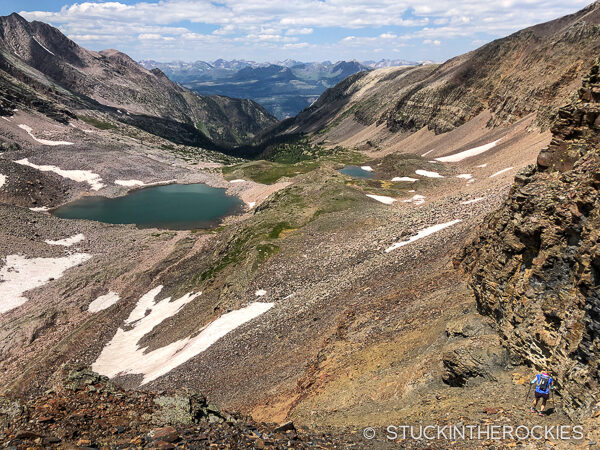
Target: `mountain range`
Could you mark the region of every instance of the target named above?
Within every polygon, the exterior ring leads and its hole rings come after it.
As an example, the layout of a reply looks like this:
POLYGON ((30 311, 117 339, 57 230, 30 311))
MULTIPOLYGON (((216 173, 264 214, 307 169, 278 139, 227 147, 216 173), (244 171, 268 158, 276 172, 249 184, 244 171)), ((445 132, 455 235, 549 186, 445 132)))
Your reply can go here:
MULTIPOLYGON (((0 443, 8 447, 190 447, 195 446, 333 448, 448 447, 483 448, 594 446, 600 439, 599 371, 600 347, 600 1, 573 14, 519 31, 440 64, 376 68, 350 74, 295 116, 278 121, 254 101, 199 95, 170 80, 161 69, 145 69, 117 50, 91 52, 70 41, 55 28, 14 15, 0 19, 0 403, 0 443), (56 217, 55 207, 134 196, 165 185, 204 184, 239 200, 239 207, 216 225, 192 229, 140 226, 56 217), (557 427, 562 431, 581 427, 579 436, 520 439, 505 434, 497 439, 407 439, 390 443, 389 424, 420 424, 494 427, 557 427), (530 379, 547 370, 557 382, 544 416, 531 413, 530 379)), ((230 69, 292 79, 295 62, 230 69)), ((151 203, 159 213, 165 200, 151 203)))
MULTIPOLYGON (((90 114, 98 114, 167 136, 177 141, 200 144, 207 146, 239 144, 262 129, 275 123, 275 119, 260 106, 249 100, 232 99, 221 96, 199 96, 171 81, 159 70, 149 71, 141 67, 126 55, 115 50, 96 52, 86 50, 67 38, 55 28, 41 22, 28 22, 18 15, 14 14, 1 19, 2 41, 0 47, 3 91, 26 90, 30 92, 28 102, 50 108, 57 102, 69 105, 71 110, 88 110, 90 114), (46 98, 37 100, 39 93, 43 93, 46 98)), ((4 108, 14 108, 24 101, 24 96, 13 93, 8 95, 4 108)))
POLYGON ((359 72, 384 67, 414 65, 419 63, 402 60, 385 60, 360 62, 356 61, 320 62, 303 63, 292 59, 274 63, 257 63, 252 61, 238 60, 227 61, 220 59, 213 62, 196 61, 189 63, 179 61, 167 63, 162 63, 151 60, 144 60, 139 63, 148 70, 157 68, 166 74, 169 78, 202 95, 223 95, 251 99, 262 105, 272 114, 280 119, 293 116, 314 102, 324 90, 335 85, 350 75, 359 72))

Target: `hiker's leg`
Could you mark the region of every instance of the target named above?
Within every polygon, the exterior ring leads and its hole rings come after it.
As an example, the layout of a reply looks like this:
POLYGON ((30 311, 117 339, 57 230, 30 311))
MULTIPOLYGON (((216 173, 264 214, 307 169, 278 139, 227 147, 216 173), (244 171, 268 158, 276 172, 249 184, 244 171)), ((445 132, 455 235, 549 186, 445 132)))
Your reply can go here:
POLYGON ((538 398, 534 397, 536 396, 534 395, 533 403, 531 407, 531 412, 536 412, 537 410, 537 408, 538 398))
POLYGON ((541 409, 540 407, 540 412, 543 412, 545 408, 547 400, 546 398, 542 398, 541 409))

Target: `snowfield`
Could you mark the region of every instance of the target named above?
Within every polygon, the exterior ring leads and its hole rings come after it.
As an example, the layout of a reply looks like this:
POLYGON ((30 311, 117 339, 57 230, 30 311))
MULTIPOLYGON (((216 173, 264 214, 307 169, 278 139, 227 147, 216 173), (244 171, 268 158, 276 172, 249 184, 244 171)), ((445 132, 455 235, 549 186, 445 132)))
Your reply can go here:
POLYGON ((50 165, 37 165, 28 161, 28 158, 23 158, 25 159, 14 161, 15 163, 31 167, 41 171, 48 171, 53 172, 65 178, 67 178, 77 182, 86 182, 90 185, 91 189, 97 191, 106 186, 102 183, 102 179, 99 175, 87 170, 68 170, 60 169, 59 167, 50 165))
POLYGON ((26 131, 32 139, 41 144, 49 146, 72 145, 74 144, 72 142, 62 141, 52 141, 44 139, 40 139, 36 138, 33 134, 33 129, 27 125, 23 124, 19 124, 18 127, 26 131))
POLYGON ((409 199, 403 200, 404 203, 412 203, 416 205, 420 205, 424 203, 425 201, 425 196, 417 194, 414 195, 414 196, 409 199))
POLYGON ((462 179, 469 180, 473 179, 471 174, 460 174, 455 177, 462 179))
POLYGON ((444 178, 444 176, 443 176, 438 173, 433 171, 430 171, 419 169, 414 172, 418 175, 430 178, 444 178))
POLYGON ((84 240, 85 238, 86 237, 82 234, 78 234, 65 239, 57 240, 45 240, 44 242, 50 245, 57 245, 62 246, 69 247, 84 240))
POLYGON ((461 202, 462 205, 467 205, 471 204, 476 203, 485 199, 485 197, 478 197, 473 199, 461 202))
POLYGON ((55 54, 46 47, 34 36, 33 37, 33 38, 35 41, 37 43, 47 52, 52 55, 55 56, 55 54))
POLYGON ((369 172, 373 172, 373 168, 370 166, 361 166, 360 168, 365 171, 369 172))
POLYGON ((5 175, 0 174, 0 187, 1 189, 3 185, 4 186, 5 183, 7 178, 5 175))
POLYGON ((488 151, 496 146, 502 139, 499 139, 490 143, 467 150, 456 154, 438 158, 435 159, 440 162, 458 162, 471 157, 476 156, 488 151))
POLYGON ((154 380, 167 373, 201 353, 230 332, 247 322, 263 314, 273 307, 273 303, 254 302, 244 308, 224 314, 206 326, 194 337, 188 337, 148 352, 146 347, 138 348, 138 342, 166 319, 175 315, 187 304, 202 294, 193 294, 189 293, 174 301, 169 298, 156 302, 156 298, 162 289, 161 285, 139 298, 136 306, 124 323, 130 327, 127 331, 119 328, 112 339, 104 348, 98 358, 91 366, 94 371, 112 378, 118 375, 135 374, 143 374, 142 385, 154 380))
POLYGON ((22 294, 45 284, 52 279, 57 279, 61 277, 66 270, 90 259, 91 255, 83 253, 76 253, 65 257, 53 258, 32 258, 28 259, 21 255, 8 255, 6 258, 6 263, 0 270, 0 313, 4 313, 18 307, 27 302, 27 298, 22 294))
POLYGON ((395 177, 390 181, 395 182, 408 182, 412 183, 418 181, 418 179, 409 177, 395 177))
POLYGON ((513 167, 509 167, 504 169, 503 169, 489 176, 491 177, 488 178, 493 178, 500 175, 513 169, 513 167))
POLYGON ((389 205, 390 205, 398 200, 395 199, 390 197, 370 194, 366 194, 366 196, 375 200, 382 203, 389 205))
POLYGON ((446 228, 454 225, 462 221, 459 219, 445 223, 432 226, 424 229, 420 231, 415 235, 404 241, 396 243, 385 250, 386 254, 387 253, 423 238, 440 231, 446 228))
POLYGON ((121 299, 118 294, 112 291, 111 290, 108 294, 101 296, 97 298, 89 304, 88 309, 89 312, 92 313, 98 312, 104 310, 108 308, 121 299))
POLYGON ((145 183, 139 180, 115 180, 114 184, 127 187, 141 186, 145 186, 145 183))

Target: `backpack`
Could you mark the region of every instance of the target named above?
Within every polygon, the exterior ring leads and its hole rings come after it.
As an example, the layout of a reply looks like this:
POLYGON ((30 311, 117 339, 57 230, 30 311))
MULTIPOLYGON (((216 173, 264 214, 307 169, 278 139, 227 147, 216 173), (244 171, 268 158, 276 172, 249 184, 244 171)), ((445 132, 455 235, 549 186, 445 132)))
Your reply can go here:
POLYGON ((537 386, 539 391, 543 391, 543 392, 547 391, 550 383, 550 377, 545 375, 540 375, 540 378, 537 386))

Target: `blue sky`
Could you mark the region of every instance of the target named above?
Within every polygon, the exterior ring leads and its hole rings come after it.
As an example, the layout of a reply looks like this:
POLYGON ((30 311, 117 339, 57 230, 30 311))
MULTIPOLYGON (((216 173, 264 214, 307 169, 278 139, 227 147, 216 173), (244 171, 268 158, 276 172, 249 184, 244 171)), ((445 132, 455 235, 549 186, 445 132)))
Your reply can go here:
POLYGON ((39 20, 52 24, 82 46, 95 50, 115 47, 136 59, 153 59, 161 61, 183 60, 246 59, 261 61, 275 61, 290 58, 306 61, 354 59, 363 60, 388 58, 397 59, 442 61, 528 26, 575 12, 588 4, 591 0, 452 0, 217 0, 115 0, 99 1, 31 0, 1 0, 0 15, 18 12, 29 20, 39 20))

